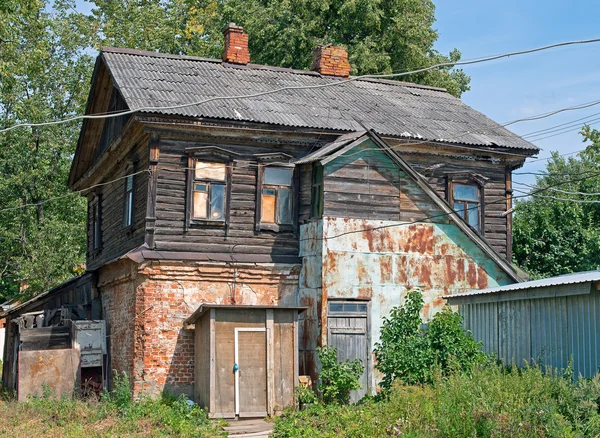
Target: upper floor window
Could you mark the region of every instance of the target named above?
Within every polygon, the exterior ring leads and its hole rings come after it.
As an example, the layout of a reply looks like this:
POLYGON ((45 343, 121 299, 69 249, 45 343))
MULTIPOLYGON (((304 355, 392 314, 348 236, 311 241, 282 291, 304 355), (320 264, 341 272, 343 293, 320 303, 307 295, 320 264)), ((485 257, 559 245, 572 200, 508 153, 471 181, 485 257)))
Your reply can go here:
POLYGON ((125 178, 124 210, 123 208, 123 227, 133 227, 133 222, 134 190, 134 175, 130 175, 125 178))
POLYGON ((226 195, 226 185, 227 175, 225 163, 221 163, 201 161, 195 161, 192 188, 192 219, 216 221, 225 221, 226 195))
POLYGON ((292 191, 293 173, 293 168, 281 167, 265 167, 263 174, 261 198, 261 210, 260 223, 265 224, 292 225, 293 221, 293 195, 292 191))
POLYGON ((92 250, 100 250, 102 245, 101 224, 101 209, 102 205, 101 200, 101 196, 97 195, 93 200, 91 204, 92 212, 91 236, 92 238, 92 250))
POLYGON ((452 183, 453 206, 454 210, 470 225, 479 232, 481 231, 481 197, 480 188, 478 185, 472 184, 452 183))

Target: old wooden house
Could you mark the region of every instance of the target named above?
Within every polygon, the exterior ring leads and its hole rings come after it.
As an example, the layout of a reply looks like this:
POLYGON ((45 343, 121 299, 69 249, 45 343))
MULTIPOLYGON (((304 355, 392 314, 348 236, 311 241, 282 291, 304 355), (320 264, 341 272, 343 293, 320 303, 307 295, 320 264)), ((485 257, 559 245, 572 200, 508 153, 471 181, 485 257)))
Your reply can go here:
POLYGON ((354 398, 374 389, 377 379, 371 356, 383 316, 402 301, 407 288, 420 287, 425 295, 425 317, 443 307, 445 295, 521 281, 511 265, 511 173, 539 150, 441 89, 396 81, 368 79, 348 80, 350 69, 344 48, 317 46, 311 72, 252 64, 243 29, 231 24, 225 32, 226 42, 222 60, 105 47, 97 58, 86 114, 126 114, 84 121, 68 184, 74 190, 85 190, 88 201, 88 267, 92 299, 99 299, 108 337, 108 369, 128 372, 136 393, 158 394, 164 390, 191 395, 218 416, 264 415, 291 403, 298 375, 318 376, 315 348, 320 345, 337 346, 340 359, 359 358, 366 364, 362 389, 354 398))

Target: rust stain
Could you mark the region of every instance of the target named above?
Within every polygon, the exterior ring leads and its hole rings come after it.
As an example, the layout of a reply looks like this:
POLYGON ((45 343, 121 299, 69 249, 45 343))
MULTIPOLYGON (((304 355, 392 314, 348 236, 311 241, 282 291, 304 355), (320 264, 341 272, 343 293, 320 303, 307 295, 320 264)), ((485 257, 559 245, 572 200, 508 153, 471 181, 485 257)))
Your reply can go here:
POLYGON ((360 299, 371 299, 373 296, 373 291, 371 287, 363 287, 365 286, 358 288, 358 293, 357 298, 360 299))
POLYGON ((363 260, 359 257, 357 260, 357 275, 359 283, 360 284, 371 284, 372 282, 368 271, 364 264, 363 260))
POLYGON ((455 271, 457 275, 455 281, 452 283, 455 284, 460 283, 464 281, 465 277, 465 260, 461 258, 457 259, 456 260, 456 271, 455 271))
POLYGON ((456 269, 454 265, 454 259, 450 257, 446 257, 445 260, 445 275, 448 281, 448 285, 452 285, 456 282, 457 274, 456 269))
POLYGON ((405 240, 404 251, 407 252, 414 252, 422 254, 433 254, 434 244, 434 230, 432 226, 426 225, 409 225, 407 234, 409 238, 405 240))
POLYGON ((467 276, 467 280, 470 287, 473 288, 477 287, 477 268, 475 264, 472 260, 469 260, 468 263, 467 276))
POLYGON ((483 289, 487 287, 488 285, 488 277, 486 271, 480 266, 478 266, 477 271, 477 285, 479 289, 483 289))
POLYGON ((374 244, 373 240, 374 238, 373 234, 373 230, 369 228, 366 228, 364 232, 364 236, 367 241, 368 245, 369 252, 374 252, 374 244))
POLYGON ((427 263, 423 263, 423 261, 421 261, 420 266, 420 270, 418 278, 419 278, 419 282, 423 285, 430 288, 432 286, 431 275, 431 266, 427 263))
POLYGON ((379 262, 380 270, 380 275, 381 283, 390 283, 392 280, 392 256, 387 255, 380 258, 380 264, 379 262))
POLYGON ((396 269, 395 282, 401 284, 406 284, 408 279, 407 272, 407 257, 403 255, 396 257, 396 269))

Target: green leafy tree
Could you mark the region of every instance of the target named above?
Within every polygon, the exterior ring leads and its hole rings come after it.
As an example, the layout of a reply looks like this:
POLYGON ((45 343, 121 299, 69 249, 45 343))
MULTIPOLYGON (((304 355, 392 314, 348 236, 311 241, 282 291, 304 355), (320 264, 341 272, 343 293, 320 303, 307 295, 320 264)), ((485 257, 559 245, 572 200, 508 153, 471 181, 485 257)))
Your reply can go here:
MULTIPOLYGON (((439 63, 459 61, 461 55, 457 49, 447 55, 441 54, 432 47, 439 36, 433 27, 435 20, 435 8, 432 0, 395 0, 382 2, 378 0, 217 0, 158 0, 134 1, 92 0, 96 6, 93 11, 102 35, 97 45, 114 45, 140 49, 200 56, 220 57, 223 44, 222 30, 229 21, 242 25, 250 36, 249 43, 253 62, 271 65, 307 69, 311 66, 312 50, 316 45, 330 43, 347 46, 353 74, 384 73, 409 71, 439 63)), ((400 78, 409 81, 445 88, 457 97, 469 89, 470 78, 461 70, 447 67, 400 78)))
MULTIPOLYGON (((83 202, 67 188, 66 182, 80 127, 77 123, 41 128, 20 128, 0 135, 0 298, 14 296, 22 292, 22 297, 28 297, 71 277, 81 271, 85 252, 85 207, 83 202)), ((74 2, 67 0, 58 1, 51 5, 46 0, 6 0, 0 3, 0 126, 4 128, 18 123, 56 120, 81 113, 87 96, 92 60, 85 52, 90 43, 92 20, 74 11, 74 2)))
POLYGON ((514 261, 535 278, 539 278, 581 271, 600 269, 600 196, 587 194, 600 193, 600 134, 586 126, 583 131, 584 138, 592 142, 579 157, 562 158, 554 151, 546 167, 546 175, 538 177, 531 197, 517 202, 513 230, 514 261))
POLYGON ((470 332, 466 332, 462 326, 462 317, 448 307, 437 313, 427 325, 423 324, 420 314, 424 303, 421 291, 412 290, 407 293, 405 304, 392 309, 389 316, 384 318, 381 330, 380 341, 375 345, 376 367, 383 375, 380 387, 387 392, 397 378, 408 384, 417 384, 431 382, 433 366, 438 365, 443 372, 457 368, 467 370, 472 364, 486 362, 487 356, 481 351, 481 344, 474 340, 470 332))

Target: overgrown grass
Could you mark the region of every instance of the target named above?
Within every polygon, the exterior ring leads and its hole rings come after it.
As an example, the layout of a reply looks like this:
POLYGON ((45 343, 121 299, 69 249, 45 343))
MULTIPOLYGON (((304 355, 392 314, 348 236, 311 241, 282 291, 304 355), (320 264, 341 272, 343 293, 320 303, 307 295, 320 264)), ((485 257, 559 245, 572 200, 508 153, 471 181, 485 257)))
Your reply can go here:
POLYGON ((504 369, 499 366, 477 366, 467 372, 459 371, 443 376, 437 372, 431 384, 409 386, 396 381, 386 399, 369 399, 360 404, 352 406, 318 405, 303 411, 289 411, 275 421, 274 437, 387 437, 391 436, 416 437, 600 437, 600 415, 598 411, 600 399, 600 376, 572 383, 571 377, 544 372, 538 367, 504 369))
POLYGON ((49 394, 23 403, 16 402, 12 394, 5 392, 0 394, 0 436, 25 437, 37 436, 60 437, 193 437, 209 437, 224 436, 221 423, 209 421, 205 411, 196 406, 190 406, 185 398, 178 398, 166 396, 158 400, 143 398, 137 402, 133 400, 128 389, 128 382, 121 381, 114 392, 96 400, 54 399, 49 394))

